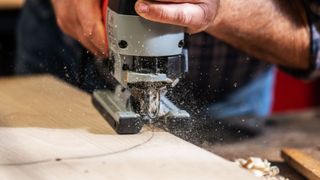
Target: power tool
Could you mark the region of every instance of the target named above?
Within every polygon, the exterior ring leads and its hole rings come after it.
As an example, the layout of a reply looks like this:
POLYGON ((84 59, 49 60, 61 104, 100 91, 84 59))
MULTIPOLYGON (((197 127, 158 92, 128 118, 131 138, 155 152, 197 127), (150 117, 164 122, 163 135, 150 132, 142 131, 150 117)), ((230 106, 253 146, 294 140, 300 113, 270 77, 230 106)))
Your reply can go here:
POLYGON ((109 0, 108 3, 104 2, 105 20, 107 40, 109 47, 109 59, 104 61, 100 61, 99 67, 102 68, 106 77, 113 76, 107 81, 114 81, 114 88, 93 91, 92 100, 94 105, 114 129, 118 134, 132 134, 139 133, 143 125, 147 123, 162 122, 168 127, 172 128, 184 125, 190 120, 190 115, 185 111, 180 109, 176 106, 165 96, 169 88, 174 87, 182 76, 188 71, 188 60, 187 51, 184 47, 184 28, 182 27, 154 22, 144 19, 137 14, 134 7, 137 0, 109 0))

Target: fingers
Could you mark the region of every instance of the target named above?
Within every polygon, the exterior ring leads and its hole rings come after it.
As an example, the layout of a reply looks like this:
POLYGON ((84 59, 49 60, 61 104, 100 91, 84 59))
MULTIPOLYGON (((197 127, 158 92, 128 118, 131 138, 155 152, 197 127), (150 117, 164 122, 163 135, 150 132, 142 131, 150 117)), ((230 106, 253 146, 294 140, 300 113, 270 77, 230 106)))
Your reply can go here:
POLYGON ((71 1, 66 1, 65 6, 63 6, 60 2, 59 4, 59 0, 51 0, 52 4, 55 11, 57 23, 61 30, 70 36, 74 38, 77 38, 77 34, 76 31, 73 30, 73 27, 75 27, 78 25, 78 21, 77 17, 73 14, 69 14, 67 8, 71 3, 69 2, 71 1))
POLYGON ((159 0, 155 1, 143 0, 139 0, 136 4, 135 8, 138 14, 143 17, 149 20, 164 23, 172 24, 187 27, 190 33, 194 33, 202 31, 206 29, 214 18, 216 13, 217 5, 208 1, 204 2, 199 0, 159 0))
POLYGON ((77 18, 78 16, 79 20, 82 30, 82 34, 79 35, 84 37, 95 47, 95 51, 99 53, 95 55, 101 56, 105 55, 107 50, 105 44, 105 33, 104 26, 102 20, 102 14, 100 2, 99 0, 92 0, 88 1, 90 2, 89 4, 87 0, 83 1, 78 1, 77 18))
POLYGON ((108 47, 106 41, 106 37, 105 28, 102 22, 100 22, 96 24, 95 25, 93 28, 94 29, 92 35, 91 39, 90 39, 93 44, 99 49, 99 53, 103 56, 100 57, 106 57, 108 53, 108 47))
POLYGON ((86 48, 95 55, 101 57, 106 57, 107 51, 108 51, 105 40, 106 40, 106 35, 105 30, 102 19, 102 13, 100 7, 100 0, 67 0, 63 1, 59 0, 51 0, 56 14, 58 24, 62 31, 73 38, 77 40, 86 48), (73 7, 72 11, 69 7, 73 7))

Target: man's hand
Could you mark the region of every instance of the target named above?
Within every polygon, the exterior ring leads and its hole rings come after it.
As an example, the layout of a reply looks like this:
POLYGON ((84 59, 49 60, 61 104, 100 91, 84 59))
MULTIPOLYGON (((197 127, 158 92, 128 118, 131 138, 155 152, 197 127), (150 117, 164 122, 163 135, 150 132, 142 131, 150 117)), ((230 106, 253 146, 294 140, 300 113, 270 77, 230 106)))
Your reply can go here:
POLYGON ((137 13, 141 16, 149 20, 164 23, 182 26, 187 28, 188 33, 195 33, 203 31, 207 29, 213 22, 216 16, 218 9, 220 0, 138 0, 135 7, 137 13))
POLYGON ((106 40, 102 18, 101 1, 99 0, 51 0, 56 16, 57 22, 62 31, 68 35, 79 41, 96 56, 102 57, 106 56, 107 49, 105 40, 106 40))

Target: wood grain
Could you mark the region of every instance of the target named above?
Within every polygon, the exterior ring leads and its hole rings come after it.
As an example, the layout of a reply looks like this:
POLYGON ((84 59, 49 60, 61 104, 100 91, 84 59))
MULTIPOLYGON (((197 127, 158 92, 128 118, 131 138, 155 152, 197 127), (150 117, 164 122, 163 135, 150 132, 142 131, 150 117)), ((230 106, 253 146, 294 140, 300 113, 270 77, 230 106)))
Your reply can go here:
POLYGON ((5 79, 0 79, 0 179, 69 179, 73 178, 80 179, 208 179, 256 179, 233 163, 219 157, 165 132, 158 132, 148 129, 137 135, 116 135, 107 123, 93 107, 89 95, 65 84, 50 76, 36 76, 5 79))
POLYGON ((320 180, 320 161, 318 161, 310 156, 297 149, 290 148, 286 148, 281 151, 281 155, 286 162, 295 169, 299 172, 306 177, 311 180, 320 180))
POLYGON ((21 8, 25 0, 0 0, 0 9, 16 9, 21 8))

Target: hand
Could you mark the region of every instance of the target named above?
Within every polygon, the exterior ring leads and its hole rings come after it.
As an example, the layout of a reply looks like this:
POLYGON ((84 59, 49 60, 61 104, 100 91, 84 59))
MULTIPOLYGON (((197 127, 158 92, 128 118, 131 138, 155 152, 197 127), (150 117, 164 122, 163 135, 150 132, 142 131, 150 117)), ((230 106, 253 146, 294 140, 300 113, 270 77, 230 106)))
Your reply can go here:
POLYGON ((104 25, 102 19, 101 0, 51 0, 56 16, 57 22, 62 31, 73 38, 79 41, 85 47, 89 50, 95 55, 101 57, 106 57, 107 48, 105 40, 106 40, 106 35, 104 25))
POLYGON ((218 9, 220 0, 138 0, 135 6, 136 12, 141 16, 149 20, 164 23, 182 26, 187 28, 188 33, 195 33, 203 31, 207 29, 213 22, 216 16, 218 9))

